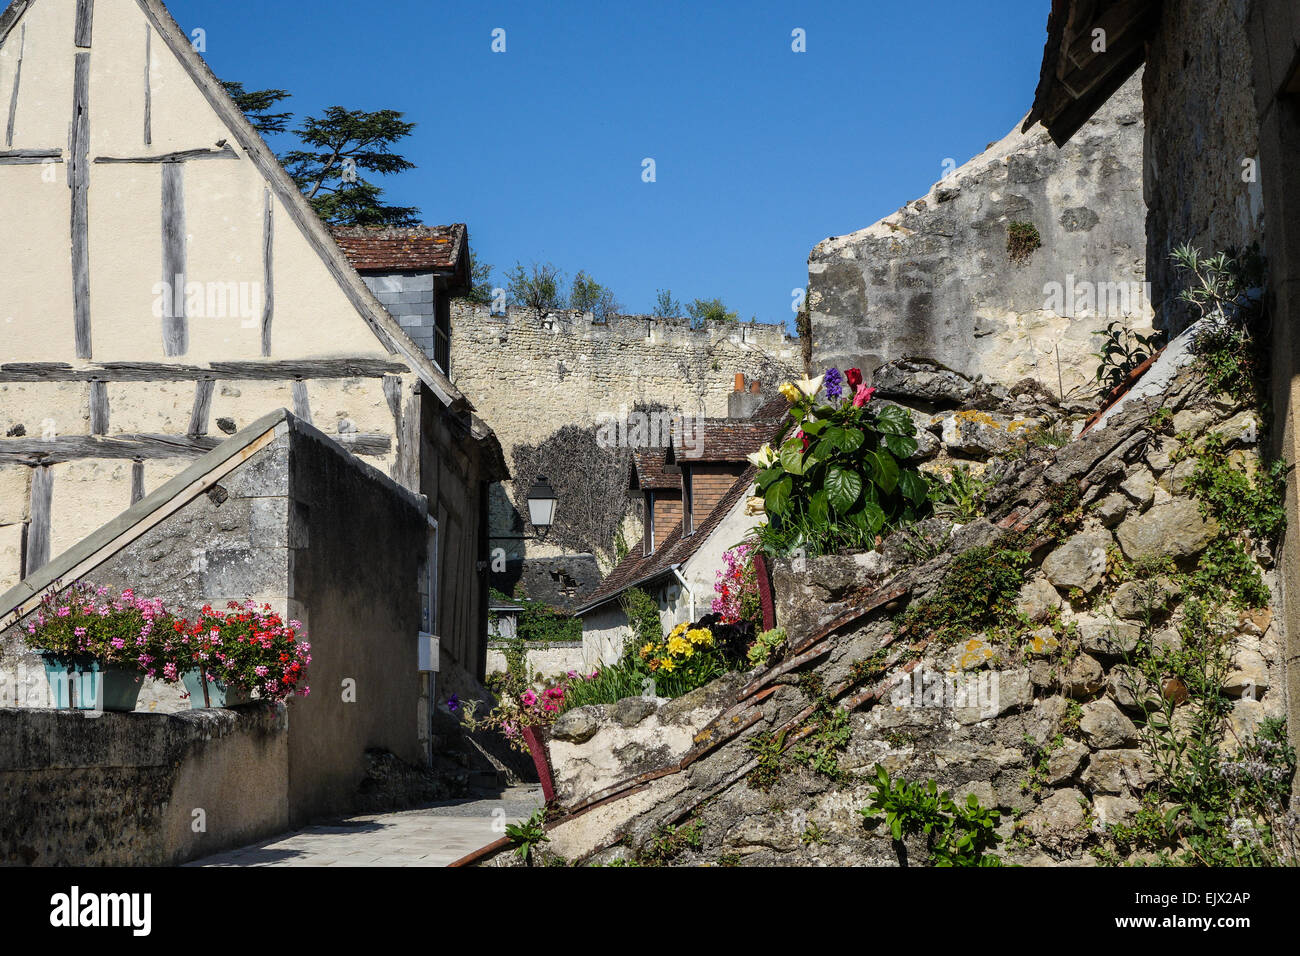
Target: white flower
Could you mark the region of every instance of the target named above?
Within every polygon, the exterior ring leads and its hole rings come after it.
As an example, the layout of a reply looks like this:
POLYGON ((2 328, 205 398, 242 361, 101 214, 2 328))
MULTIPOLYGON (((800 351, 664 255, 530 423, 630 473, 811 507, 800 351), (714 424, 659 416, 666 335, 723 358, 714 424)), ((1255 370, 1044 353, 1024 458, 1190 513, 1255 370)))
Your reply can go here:
POLYGON ((746 456, 748 461, 756 467, 760 469, 764 469, 772 465, 776 459, 776 454, 769 443, 765 443, 759 451, 746 456))
POLYGON ((814 397, 821 389, 824 378, 824 376, 818 376, 813 379, 801 379, 794 384, 804 396, 810 398, 814 397))

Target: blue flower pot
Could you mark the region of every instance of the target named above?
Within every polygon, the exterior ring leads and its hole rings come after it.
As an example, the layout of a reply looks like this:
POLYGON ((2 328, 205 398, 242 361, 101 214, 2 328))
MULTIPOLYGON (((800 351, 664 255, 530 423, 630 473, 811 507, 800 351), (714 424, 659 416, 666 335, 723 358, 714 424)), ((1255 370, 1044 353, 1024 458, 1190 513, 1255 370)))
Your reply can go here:
POLYGON ((201 670, 189 670, 182 674, 183 683, 189 695, 191 709, 215 708, 231 706, 248 702, 251 698, 247 691, 241 688, 228 687, 221 683, 213 681, 207 682, 207 700, 205 704, 204 689, 201 670))
POLYGON ((134 669, 103 663, 92 657, 81 655, 60 655, 44 651, 41 655, 55 708, 63 709, 96 710, 118 712, 134 712, 143 681, 143 675, 134 669))

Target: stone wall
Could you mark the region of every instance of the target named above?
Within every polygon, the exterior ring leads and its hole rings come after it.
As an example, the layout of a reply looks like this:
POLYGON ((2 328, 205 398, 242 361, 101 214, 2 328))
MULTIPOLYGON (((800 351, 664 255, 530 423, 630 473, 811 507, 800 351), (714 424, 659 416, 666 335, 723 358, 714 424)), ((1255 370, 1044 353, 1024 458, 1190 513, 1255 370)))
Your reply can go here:
MULTIPOLYGON (((1229 512, 1208 510, 1179 451, 1203 448, 1215 432, 1229 445, 1231 467, 1246 475, 1260 467, 1252 410, 1210 390, 1194 367, 1179 366, 1163 380, 1164 357, 1149 373, 1168 384, 1160 394, 1135 396, 1098 428, 1061 445, 978 450, 944 428, 947 451, 980 458, 989 487, 979 515, 939 515, 893 535, 865 554, 810 557, 776 564, 777 618, 788 640, 767 665, 702 687, 689 715, 638 698, 568 711, 553 728, 552 758, 568 812, 555 814, 545 851, 582 864, 627 859, 671 865, 917 865, 931 859, 923 836, 895 841, 879 817, 864 821, 879 767, 908 782, 935 781, 940 789, 998 811, 1001 860, 1026 865, 1139 864, 1188 851, 1186 814, 1148 843, 1115 829, 1128 824, 1153 833, 1147 806, 1171 814, 1185 779, 1163 771, 1173 739, 1206 746, 1216 779, 1269 781, 1282 795, 1291 770, 1283 749, 1260 736, 1286 715, 1286 668, 1272 543, 1228 524, 1229 512), (643 735, 652 714, 697 727, 688 747, 662 734, 654 747, 643 735), (1215 588, 1242 587, 1238 572, 1255 576, 1260 593, 1199 605, 1215 588), (1238 571, 1222 554, 1241 547, 1238 571)), ((1219 807, 1208 812, 1220 853, 1261 841, 1262 810, 1219 807)), ((1295 852, 1294 818, 1276 801, 1267 811, 1280 863, 1295 852)), ((511 865, 505 853, 490 857, 490 865, 511 865)))
MULTIPOLYGON (((525 646, 525 660, 529 673, 545 677, 558 677, 573 671, 588 673, 597 662, 587 658, 582 641, 557 641, 525 646)), ((510 647, 507 641, 489 641, 487 656, 487 670, 489 674, 506 672, 508 668, 506 654, 510 647)))
POLYGON ((1146 124, 1144 193, 1149 211, 1147 223, 1147 261, 1155 301, 1167 305, 1162 318, 1174 332, 1186 326, 1189 317, 1172 298, 1183 284, 1168 259, 1170 249, 1188 242, 1208 255, 1263 239, 1263 199, 1258 168, 1250 177, 1245 162, 1259 163, 1259 121, 1254 102, 1254 65, 1244 23, 1246 5, 1235 0, 1174 0, 1163 4, 1142 82, 1146 124))
POLYGON ((86 714, 70 711, 0 708, 0 865, 75 866, 173 865, 279 833, 289 828, 287 721, 283 705, 251 704, 228 710, 201 710, 169 715, 86 714))
POLYGON ((866 373, 883 363, 906 357, 930 358, 965 374, 1009 384, 1029 376, 1056 393, 1061 380, 1066 391, 1090 385, 1096 369, 1094 332, 1112 319, 1126 319, 1139 330, 1151 326, 1151 309, 1145 295, 1146 211, 1141 194, 1143 150, 1141 80, 1135 77, 1061 150, 1040 126, 1022 134, 1018 129, 936 183, 926 195, 866 229, 820 242, 809 256, 809 295, 814 367, 861 367, 866 373), (1042 243, 1024 262, 1010 262, 1007 229, 1012 222, 1032 222, 1042 243))

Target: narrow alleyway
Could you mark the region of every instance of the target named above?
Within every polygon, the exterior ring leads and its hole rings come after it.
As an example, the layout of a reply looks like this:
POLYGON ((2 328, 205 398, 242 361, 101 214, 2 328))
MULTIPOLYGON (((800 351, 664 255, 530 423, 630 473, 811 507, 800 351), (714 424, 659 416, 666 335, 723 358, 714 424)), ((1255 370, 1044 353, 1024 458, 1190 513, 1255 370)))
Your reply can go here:
POLYGON ((244 847, 192 861, 186 866, 445 866, 473 850, 502 837, 504 824, 525 819, 543 804, 539 787, 514 787, 506 790, 496 797, 441 804, 399 812, 357 816, 332 824, 317 825, 244 847))

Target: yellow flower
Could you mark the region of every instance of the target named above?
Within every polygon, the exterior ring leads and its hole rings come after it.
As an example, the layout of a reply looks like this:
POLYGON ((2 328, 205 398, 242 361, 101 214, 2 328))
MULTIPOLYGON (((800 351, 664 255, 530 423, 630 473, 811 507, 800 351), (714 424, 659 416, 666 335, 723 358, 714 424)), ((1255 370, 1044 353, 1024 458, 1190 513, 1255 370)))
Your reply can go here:
POLYGON ((647 657, 654 651, 654 644, 651 642, 647 642, 640 650, 640 655, 643 659, 647 657))
POLYGON ((680 636, 683 633, 689 628, 689 622, 683 622, 675 627, 669 634, 669 639, 680 636))
POLYGON ((667 646, 669 654, 676 655, 680 655, 690 649, 690 643, 684 638, 677 636, 670 639, 667 646))
POLYGON ((674 670, 675 665, 671 658, 665 657, 657 662, 659 666, 665 671, 670 672, 674 670))
POLYGON ((800 393, 797 387, 792 383, 786 382, 779 386, 779 393, 789 401, 793 403, 799 400, 800 393))
POLYGON ((687 631, 686 638, 691 644, 708 646, 712 646, 714 639, 711 630, 704 628, 698 628, 687 631))

